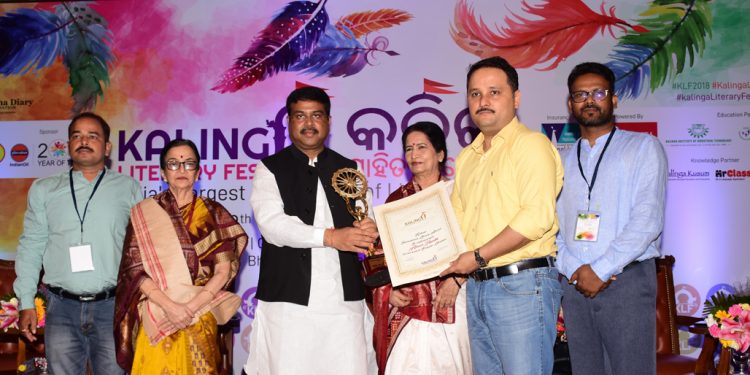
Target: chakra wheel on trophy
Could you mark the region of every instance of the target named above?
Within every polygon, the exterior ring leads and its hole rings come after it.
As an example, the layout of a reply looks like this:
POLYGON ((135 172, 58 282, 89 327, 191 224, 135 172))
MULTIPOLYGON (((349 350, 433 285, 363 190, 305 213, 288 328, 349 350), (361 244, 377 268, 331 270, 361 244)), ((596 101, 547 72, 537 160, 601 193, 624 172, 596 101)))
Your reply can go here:
POLYGON ((367 188, 367 181, 364 175, 356 169, 352 168, 343 168, 338 170, 333 174, 332 183, 334 190, 342 197, 350 199, 362 199, 366 196, 367 188))

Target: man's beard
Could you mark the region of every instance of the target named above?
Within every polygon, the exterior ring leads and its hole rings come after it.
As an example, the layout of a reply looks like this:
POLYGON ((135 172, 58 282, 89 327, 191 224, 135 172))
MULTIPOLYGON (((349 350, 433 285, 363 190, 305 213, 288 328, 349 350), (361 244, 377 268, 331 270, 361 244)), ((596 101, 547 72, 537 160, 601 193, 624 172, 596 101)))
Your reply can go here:
POLYGON ((589 106, 584 108, 583 108, 577 113, 573 113, 574 118, 575 118, 580 126, 589 127, 596 127, 601 126, 607 124, 611 122, 613 118, 613 108, 611 108, 606 112, 603 111, 601 107, 595 106, 589 106), (599 115, 592 117, 586 116, 582 113, 589 108, 593 108, 599 111, 599 115))

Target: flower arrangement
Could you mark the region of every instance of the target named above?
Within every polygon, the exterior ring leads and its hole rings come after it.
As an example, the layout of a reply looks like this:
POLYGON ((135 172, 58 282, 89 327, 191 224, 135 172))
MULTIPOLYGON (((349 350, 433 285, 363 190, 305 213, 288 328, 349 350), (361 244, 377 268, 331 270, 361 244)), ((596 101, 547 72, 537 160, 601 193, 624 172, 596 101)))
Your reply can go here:
POLYGON ((24 362, 17 367, 17 372, 23 375, 30 374, 28 375, 39 374, 47 374, 47 360, 43 357, 35 357, 24 362))
POLYGON ((562 342, 566 342, 567 340, 565 324, 564 319, 563 310, 561 307, 560 310, 558 314, 556 325, 556 330, 557 336, 562 342))
MULTIPOLYGON (((0 298, 0 327, 5 333, 10 328, 18 329, 19 312, 18 307, 18 300, 14 293, 11 293, 0 298)), ((41 293, 37 293, 34 300, 37 316, 37 327, 41 328, 45 326, 46 307, 46 301, 41 293)))
POLYGON ((705 302, 704 312, 709 330, 709 333, 720 341, 722 345, 740 352, 747 352, 750 347, 750 294, 746 295, 727 295, 722 292, 718 293, 705 302))

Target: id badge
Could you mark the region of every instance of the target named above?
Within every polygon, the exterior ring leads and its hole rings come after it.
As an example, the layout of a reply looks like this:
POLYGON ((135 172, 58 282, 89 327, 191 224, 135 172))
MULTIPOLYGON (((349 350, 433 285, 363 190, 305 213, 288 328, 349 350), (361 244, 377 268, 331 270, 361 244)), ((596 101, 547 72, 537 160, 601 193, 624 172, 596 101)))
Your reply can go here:
POLYGON ((587 211, 579 211, 576 219, 575 240, 579 241, 596 242, 598 239, 598 235, 600 220, 600 214, 595 212, 587 211))
POLYGON ((83 244, 71 245, 69 248, 70 261, 71 267, 71 271, 74 273, 79 272, 90 271, 94 270, 92 255, 92 247, 90 243, 81 243, 83 244))

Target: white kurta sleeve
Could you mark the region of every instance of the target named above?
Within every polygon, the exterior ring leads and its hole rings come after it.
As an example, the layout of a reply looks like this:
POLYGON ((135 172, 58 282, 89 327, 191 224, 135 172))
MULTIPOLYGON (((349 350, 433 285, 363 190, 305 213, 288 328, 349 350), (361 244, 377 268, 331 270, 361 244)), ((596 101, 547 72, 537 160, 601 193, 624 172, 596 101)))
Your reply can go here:
POLYGON ((278 246, 287 246, 297 248, 324 248, 323 241, 325 227, 318 228, 304 223, 298 217, 285 214, 283 202, 274 176, 261 161, 257 166, 253 180, 250 201, 256 223, 265 241, 278 246))

